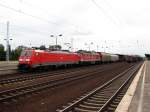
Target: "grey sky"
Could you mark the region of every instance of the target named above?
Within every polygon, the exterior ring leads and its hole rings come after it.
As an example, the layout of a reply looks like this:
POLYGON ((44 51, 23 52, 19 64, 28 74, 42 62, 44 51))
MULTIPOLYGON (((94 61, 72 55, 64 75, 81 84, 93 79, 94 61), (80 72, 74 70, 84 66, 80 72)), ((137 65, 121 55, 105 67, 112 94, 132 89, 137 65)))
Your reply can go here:
POLYGON ((4 40, 6 33, 6 21, 10 20, 10 35, 14 40, 10 42, 13 48, 19 45, 36 46, 43 44, 47 46, 50 44, 55 44, 55 39, 50 37, 51 34, 58 35, 63 33, 63 37, 58 39, 59 44, 63 45, 63 49, 67 47, 63 44, 70 41, 72 37, 74 41, 74 50, 81 49, 89 49, 84 44, 92 42, 95 44, 91 45, 91 50, 97 50, 97 44, 99 51, 103 51, 115 53, 132 54, 143 54, 146 52, 150 52, 149 38, 150 34, 150 6, 149 8, 150 0, 88 0, 0 0, 0 43, 5 44, 4 40))

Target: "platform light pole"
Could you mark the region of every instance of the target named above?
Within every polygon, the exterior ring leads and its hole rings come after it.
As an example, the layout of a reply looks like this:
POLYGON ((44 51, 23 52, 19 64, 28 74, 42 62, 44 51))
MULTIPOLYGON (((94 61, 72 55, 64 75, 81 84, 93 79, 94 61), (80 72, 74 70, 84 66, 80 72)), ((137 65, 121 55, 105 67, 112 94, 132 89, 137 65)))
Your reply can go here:
POLYGON ((61 34, 57 35, 50 35, 50 37, 55 37, 56 39, 56 47, 57 45, 57 38, 62 36, 64 35, 61 34))
POLYGON ((71 38, 71 50, 73 53, 73 48, 74 38, 71 38))
POLYGON ((99 45, 97 45, 97 53, 99 50, 99 45))
POLYGON ((6 40, 6 48, 7 46, 6 51, 6 61, 9 62, 10 51, 9 53, 10 49, 10 47, 9 40, 13 40, 11 39, 9 39, 9 21, 7 21, 7 30, 6 39, 3 40, 6 40))
POLYGON ((64 43, 64 46, 65 44, 68 48, 69 49, 67 50, 72 49, 71 43, 64 43))
POLYGON ((90 52, 91 48, 91 45, 95 44, 92 42, 88 44, 86 42, 85 45, 88 46, 90 52))

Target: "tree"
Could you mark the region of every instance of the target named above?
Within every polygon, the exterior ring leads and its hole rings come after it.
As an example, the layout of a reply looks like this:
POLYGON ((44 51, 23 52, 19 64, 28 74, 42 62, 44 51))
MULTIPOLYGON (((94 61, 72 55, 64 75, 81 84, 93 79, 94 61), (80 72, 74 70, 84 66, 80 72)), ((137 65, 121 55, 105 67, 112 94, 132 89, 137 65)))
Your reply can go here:
POLYGON ((6 59, 5 56, 6 58, 6 53, 4 49, 5 49, 3 44, 0 44, 0 61, 4 61, 6 59))
POLYGON ((19 46, 14 49, 16 50, 12 50, 11 55, 11 60, 18 60, 19 57, 22 51, 23 50, 28 48, 24 46, 19 46))
POLYGON ((39 50, 46 50, 46 49, 45 45, 41 45, 39 48, 41 49, 39 50))
POLYGON ((4 45, 2 44, 0 44, 0 51, 4 51, 4 45))
POLYGON ((61 50, 62 47, 59 45, 50 45, 49 48, 49 50, 53 50, 51 51, 57 50, 61 50))

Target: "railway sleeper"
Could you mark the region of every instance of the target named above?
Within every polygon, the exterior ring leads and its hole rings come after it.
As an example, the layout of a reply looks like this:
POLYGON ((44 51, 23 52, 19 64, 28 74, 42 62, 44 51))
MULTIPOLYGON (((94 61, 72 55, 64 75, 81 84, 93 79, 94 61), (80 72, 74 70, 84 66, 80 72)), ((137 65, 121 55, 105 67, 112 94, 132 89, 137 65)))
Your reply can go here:
POLYGON ((118 98, 119 100, 123 98, 122 97, 124 96, 121 95, 117 96, 117 100, 118 98))
POLYGON ((116 102, 120 102, 120 99, 117 98, 113 100, 116 102))
POLYGON ((101 94, 101 95, 105 94, 105 91, 101 91, 97 94, 101 94))
POLYGON ((82 109, 77 107, 76 106, 75 111, 72 112, 98 112, 93 110, 82 109))
POLYGON ((93 103, 101 103, 103 104, 107 101, 98 100, 100 101, 97 100, 89 99, 86 101, 93 103))
POLYGON ((10 96, 11 95, 5 94, 3 94, 0 99, 3 98, 10 96))
POLYGON ((1 103, 4 103, 2 104, 8 105, 11 103, 6 101, 1 103))
POLYGON ((115 108, 116 108, 118 104, 114 104, 112 103, 111 102, 110 107, 115 108))
POLYGON ((13 96, 20 93, 17 92, 15 93, 9 93, 9 96, 13 96))
POLYGON ((92 96, 94 97, 101 98, 110 97, 107 95, 103 96, 95 94, 95 95, 92 96))
POLYGON ((105 99, 109 97, 107 95, 106 97, 100 96, 93 96, 93 98, 104 99, 105 97, 105 99))
POLYGON ((105 96, 105 92, 104 94, 98 93, 95 94, 97 95, 106 97, 105 96))
POLYGON ((108 112, 112 112, 115 111, 116 108, 108 107, 107 110, 108 112))
POLYGON ((113 88, 115 87, 111 88, 105 89, 105 92, 112 92, 116 90, 117 88, 118 87, 113 88))
POLYGON ((15 99, 11 99, 11 101, 16 103, 17 102, 19 101, 15 99))
POLYGON ((84 101, 83 104, 91 106, 91 105, 96 106, 102 106, 103 104, 96 103, 92 103, 84 101))
POLYGON ((92 97, 90 99, 98 101, 107 101, 109 99, 105 99, 105 97, 101 99, 92 97))
POLYGON ((91 96, 91 99, 98 100, 107 100, 109 99, 105 97, 101 98, 98 98, 93 96, 92 98, 91 96))
POLYGON ((121 101, 112 101, 113 104, 118 105, 120 102, 121 101))
POLYGON ((95 106, 97 107, 93 106, 92 106, 80 104, 79 107, 80 108, 88 110, 95 110, 95 111, 99 109, 101 107, 95 106))
POLYGON ((120 92, 118 96, 121 95, 123 96, 125 93, 126 92, 120 92))

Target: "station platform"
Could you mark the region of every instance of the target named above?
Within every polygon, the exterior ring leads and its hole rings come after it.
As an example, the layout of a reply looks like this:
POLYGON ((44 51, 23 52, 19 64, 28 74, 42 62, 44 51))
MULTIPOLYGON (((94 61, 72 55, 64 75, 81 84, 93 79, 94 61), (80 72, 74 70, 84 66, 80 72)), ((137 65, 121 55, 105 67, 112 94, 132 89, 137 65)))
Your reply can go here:
POLYGON ((18 61, 12 61, 6 62, 8 61, 0 61, 0 66, 7 65, 14 65, 18 64, 18 61))
POLYGON ((115 112, 150 112, 150 61, 145 61, 138 72, 131 84, 122 100, 119 104, 115 112))
POLYGON ((0 68, 1 68, 14 67, 18 65, 18 61, 8 61, 10 62, 4 61, 0 61, 0 68))
POLYGON ((12 73, 16 72, 18 63, 18 61, 8 61, 10 62, 4 61, 0 61, 0 75, 3 75, 12 73))

